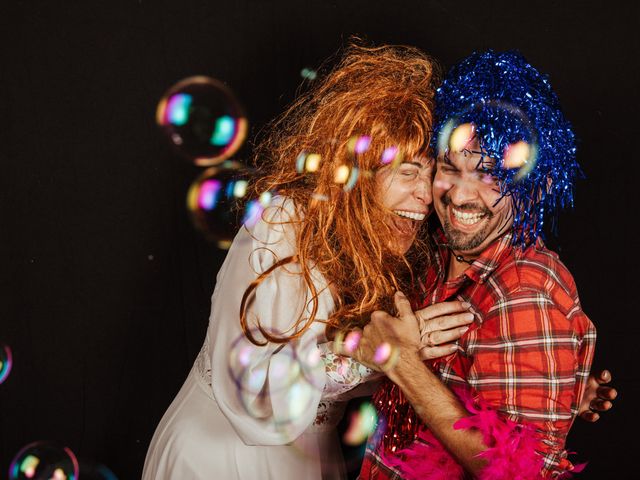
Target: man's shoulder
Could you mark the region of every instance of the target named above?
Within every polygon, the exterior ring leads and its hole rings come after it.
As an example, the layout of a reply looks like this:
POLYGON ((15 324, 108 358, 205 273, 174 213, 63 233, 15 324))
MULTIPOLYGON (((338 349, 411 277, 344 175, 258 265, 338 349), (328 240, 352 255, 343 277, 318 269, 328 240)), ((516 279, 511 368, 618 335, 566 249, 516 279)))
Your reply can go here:
POLYGON ((547 297, 552 300, 556 300, 558 296, 563 297, 564 303, 568 299, 564 297, 577 298, 577 292, 575 282, 572 275, 556 253, 546 248, 541 240, 523 249, 514 246, 511 253, 494 273, 494 278, 504 285, 503 295, 517 295, 523 292, 536 292, 547 297))

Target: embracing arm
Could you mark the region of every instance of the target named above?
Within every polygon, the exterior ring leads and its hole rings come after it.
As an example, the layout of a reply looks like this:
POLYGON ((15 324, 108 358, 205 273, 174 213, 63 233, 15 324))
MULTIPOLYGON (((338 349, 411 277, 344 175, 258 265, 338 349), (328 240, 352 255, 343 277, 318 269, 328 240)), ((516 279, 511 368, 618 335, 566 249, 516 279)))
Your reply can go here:
POLYGON ((453 393, 425 365, 415 353, 406 352, 400 354, 397 363, 388 373, 390 379, 399 386, 422 420, 427 424, 434 435, 456 458, 469 473, 478 474, 487 462, 477 455, 486 450, 487 446, 483 443, 482 434, 478 431, 461 430, 453 427, 460 420, 468 416, 468 412, 453 393))
POLYGON ((390 344, 395 354, 392 361, 382 367, 390 379, 399 386, 418 414, 436 436, 469 472, 478 473, 486 462, 476 456, 486 449, 480 432, 456 430, 454 425, 469 414, 457 398, 423 363, 420 351, 423 347, 421 343, 419 324, 411 309, 408 301, 403 294, 397 293, 395 299, 399 319, 384 312, 374 312, 368 325, 364 328, 363 336, 355 350, 350 353, 364 363, 376 368, 382 368, 376 361, 376 352, 379 346, 384 343, 390 344))

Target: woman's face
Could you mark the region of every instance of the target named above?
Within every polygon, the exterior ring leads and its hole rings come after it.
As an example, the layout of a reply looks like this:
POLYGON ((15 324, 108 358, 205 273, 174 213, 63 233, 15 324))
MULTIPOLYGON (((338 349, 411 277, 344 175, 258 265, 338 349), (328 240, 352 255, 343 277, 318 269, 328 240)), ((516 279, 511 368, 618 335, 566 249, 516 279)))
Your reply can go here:
POLYGON ((377 189, 384 206, 393 212, 389 218, 390 226, 398 233, 395 237, 395 244, 391 247, 398 253, 403 254, 407 252, 413 243, 421 225, 432 211, 432 198, 433 160, 425 158, 415 158, 417 159, 406 160, 397 167, 389 165, 381 168, 376 172, 377 189))

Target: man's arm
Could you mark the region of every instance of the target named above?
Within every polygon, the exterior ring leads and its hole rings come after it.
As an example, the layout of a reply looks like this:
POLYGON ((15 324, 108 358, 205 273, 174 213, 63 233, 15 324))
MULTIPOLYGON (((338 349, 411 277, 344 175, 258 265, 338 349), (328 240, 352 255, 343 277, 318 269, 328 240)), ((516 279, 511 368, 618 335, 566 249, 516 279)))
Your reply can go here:
POLYGON ((357 348, 351 354, 363 363, 368 364, 375 368, 382 368, 391 380, 399 386, 418 414, 434 434, 467 471, 477 475, 486 462, 476 456, 486 449, 480 432, 471 430, 455 430, 454 424, 469 414, 457 398, 424 364, 420 358, 420 334, 417 320, 406 297, 398 292, 395 298, 399 319, 384 312, 373 312, 370 323, 365 328, 357 348), (376 361, 376 350, 384 343, 391 344, 393 361, 381 366, 376 361))
POLYGON ((406 352, 398 355, 398 360, 392 369, 387 372, 388 377, 399 386, 420 417, 429 427, 434 436, 454 455, 460 464, 470 473, 477 474, 487 463, 477 455, 487 449, 482 440, 482 434, 476 430, 463 430, 454 428, 455 423, 469 415, 467 411, 457 398, 424 364, 415 353, 406 352))

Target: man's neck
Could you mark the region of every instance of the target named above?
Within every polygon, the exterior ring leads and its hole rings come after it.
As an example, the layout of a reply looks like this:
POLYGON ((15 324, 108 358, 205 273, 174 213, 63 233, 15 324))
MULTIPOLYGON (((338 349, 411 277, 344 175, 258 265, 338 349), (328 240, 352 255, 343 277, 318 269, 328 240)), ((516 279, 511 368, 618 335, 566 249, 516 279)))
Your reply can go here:
POLYGON ((488 249, 499 239, 503 237, 506 234, 502 234, 488 241, 484 242, 484 248, 479 251, 477 250, 469 252, 462 252, 449 248, 449 259, 447 267, 447 281, 454 280, 464 273, 467 268, 488 249))
MULTIPOLYGON (((449 259, 447 273, 447 281, 453 280, 463 274, 466 269, 471 265, 466 262, 457 261, 456 256, 457 254, 450 250, 451 256, 450 254, 449 259)), ((478 257, 477 255, 472 258, 468 258, 464 257, 465 259, 471 261, 478 257)))

